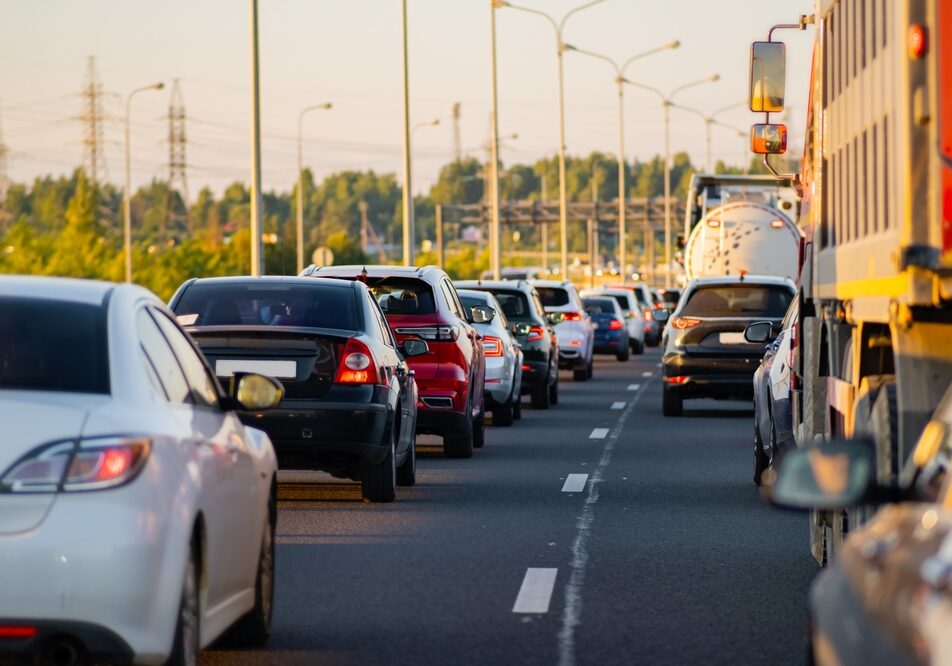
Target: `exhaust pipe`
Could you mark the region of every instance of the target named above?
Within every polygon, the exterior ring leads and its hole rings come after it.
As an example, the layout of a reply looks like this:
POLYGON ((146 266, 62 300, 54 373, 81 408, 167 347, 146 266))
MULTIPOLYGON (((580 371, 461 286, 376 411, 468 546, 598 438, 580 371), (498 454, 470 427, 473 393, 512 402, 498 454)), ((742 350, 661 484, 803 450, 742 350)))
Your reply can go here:
POLYGON ((81 649, 73 640, 66 638, 58 638, 49 643, 45 651, 44 663, 48 663, 54 666, 79 666, 85 663, 81 649))

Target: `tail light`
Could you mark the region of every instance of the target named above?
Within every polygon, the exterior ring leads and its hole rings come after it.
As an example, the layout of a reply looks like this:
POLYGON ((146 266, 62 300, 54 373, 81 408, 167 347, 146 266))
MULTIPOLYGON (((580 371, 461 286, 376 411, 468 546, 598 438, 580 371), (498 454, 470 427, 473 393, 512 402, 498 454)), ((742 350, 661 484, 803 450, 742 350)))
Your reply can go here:
POLYGON ((0 625, 0 640, 25 640, 33 638, 37 635, 38 631, 37 627, 33 626, 12 625, 14 626, 0 625))
POLYGON ((621 321, 617 319, 612 319, 609 324, 609 330, 620 330, 624 327, 621 321))
POLYGON ((482 341, 485 357, 503 357, 503 344, 500 339, 492 336, 484 336, 482 341))
POLYGON ((144 465, 151 450, 151 440, 146 438, 99 437, 80 440, 55 443, 32 452, 18 462, 5 473, 0 481, 0 490, 16 493, 39 493, 99 490, 123 485, 135 478, 144 465))
POLYGON ((419 337, 427 341, 454 341, 458 339, 459 333, 459 328, 452 326, 427 326, 425 327, 399 327, 395 329, 396 333, 400 335, 414 336, 419 337))
POLYGON ((532 326, 529 331, 527 338, 527 341, 537 341, 543 339, 545 333, 543 328, 538 326, 532 326))
POLYGON ((689 378, 686 376, 674 376, 670 377, 665 377, 664 379, 668 384, 679 385, 687 383, 689 378))
POLYGON ((649 322, 653 320, 653 316, 650 308, 645 308, 643 312, 644 312, 644 317, 646 322, 649 322))
POLYGON ((583 318, 582 314, 578 312, 565 312, 564 315, 563 321, 581 321, 583 318))
POLYGON ((682 317, 679 316, 674 318, 671 323, 674 328, 680 330, 684 330, 698 325, 702 322, 698 319, 682 317))
POLYGON ((384 384, 373 356, 369 348, 359 340, 349 339, 345 345, 334 381, 339 384, 384 384))
POLYGON ((522 370, 527 372, 532 371, 532 367, 531 366, 527 364, 523 364, 522 366, 522 370))

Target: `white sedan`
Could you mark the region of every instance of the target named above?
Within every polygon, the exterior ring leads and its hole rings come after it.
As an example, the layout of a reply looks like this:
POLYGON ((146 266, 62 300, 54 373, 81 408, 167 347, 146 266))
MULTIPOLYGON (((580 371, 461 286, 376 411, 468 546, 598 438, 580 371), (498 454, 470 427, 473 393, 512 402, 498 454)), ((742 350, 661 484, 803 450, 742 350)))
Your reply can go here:
POLYGON ((280 397, 281 384, 257 374, 239 376, 226 396, 191 342, 156 296, 139 287, 88 281, 36 278, 0 278, 0 591, 0 662, 8 655, 42 664, 117 663, 195 665, 198 652, 238 621, 235 638, 260 645, 269 637, 273 597, 276 458, 265 433, 243 426, 231 410, 239 405, 251 409, 272 407, 280 397))

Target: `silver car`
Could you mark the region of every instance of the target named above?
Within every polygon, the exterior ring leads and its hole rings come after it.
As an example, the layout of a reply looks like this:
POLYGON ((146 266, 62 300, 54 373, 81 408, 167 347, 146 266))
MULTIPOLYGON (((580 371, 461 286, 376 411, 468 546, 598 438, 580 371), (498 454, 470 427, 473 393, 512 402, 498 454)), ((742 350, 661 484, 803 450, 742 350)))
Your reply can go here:
POLYGON ((489 322, 473 324, 482 338, 485 360, 485 393, 486 409, 491 412, 493 425, 510 426, 515 419, 521 418, 521 408, 522 352, 514 337, 501 307, 493 294, 487 292, 461 289, 457 292, 465 308, 469 308, 480 305, 493 308, 496 314, 489 322))

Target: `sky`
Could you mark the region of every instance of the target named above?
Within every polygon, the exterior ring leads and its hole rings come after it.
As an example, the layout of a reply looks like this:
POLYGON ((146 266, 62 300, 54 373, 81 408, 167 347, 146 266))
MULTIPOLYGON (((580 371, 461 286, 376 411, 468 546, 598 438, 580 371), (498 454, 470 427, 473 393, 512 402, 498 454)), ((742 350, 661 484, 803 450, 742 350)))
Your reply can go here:
MULTIPOLYGON (((119 183, 123 174, 123 118, 126 95, 135 88, 162 80, 167 88, 136 95, 131 115, 133 186, 168 176, 168 107, 172 81, 179 78, 186 106, 188 182, 191 198, 205 185, 219 192, 232 181, 249 181, 250 69, 250 13, 248 0, 0 0, 0 113, 11 181, 24 182, 44 174, 68 174, 83 160, 82 89, 90 55, 95 57, 104 93, 107 179, 119 183)), ((400 0, 259 0, 263 181, 266 190, 289 191, 296 177, 297 115, 307 106, 331 101, 333 109, 310 112, 304 118, 304 162, 319 178, 345 169, 370 169, 402 175, 402 40, 400 0)), ((674 101, 707 114, 731 106, 716 119, 743 130, 761 118, 746 109, 750 41, 764 39, 771 24, 792 22, 812 8, 810 0, 608 0, 573 15, 564 25, 565 42, 621 61, 676 39, 682 47, 649 56, 631 65, 626 77, 665 92, 716 73, 721 79, 679 92, 674 101)), ((410 115, 414 126, 439 118, 440 125, 418 127, 413 140, 413 191, 426 191, 455 154, 450 106, 459 101, 462 152, 485 160, 491 120, 490 0, 408 0, 410 65, 410 115)), ((525 163, 556 154, 558 142, 558 86, 555 30, 544 18, 509 7, 496 11, 500 136, 509 136, 500 154, 504 164, 525 163)), ((581 156, 597 150, 615 154, 618 142, 617 91, 609 64, 571 51, 565 55, 565 113, 567 153, 581 156)), ((663 151, 663 111, 655 94, 626 87, 626 158, 644 160, 663 151)), ((802 144, 812 34, 786 30, 776 35, 788 43, 787 105, 792 144, 802 144)), ((671 111, 671 150, 688 152, 696 165, 705 161, 705 126, 700 117, 675 109, 671 111)), ((739 165, 749 162, 745 141, 734 130, 713 128, 713 159, 739 165)), ((521 4, 560 18, 582 0, 520 0, 521 4)))

